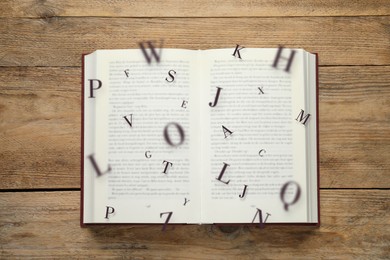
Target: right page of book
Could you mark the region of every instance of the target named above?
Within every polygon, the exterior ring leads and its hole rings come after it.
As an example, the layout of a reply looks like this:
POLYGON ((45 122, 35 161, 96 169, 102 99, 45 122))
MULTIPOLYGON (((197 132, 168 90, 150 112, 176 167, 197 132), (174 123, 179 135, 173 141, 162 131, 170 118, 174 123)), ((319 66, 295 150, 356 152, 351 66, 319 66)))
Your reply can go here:
MULTIPOLYGON (((243 48, 237 45, 237 48, 202 51, 202 89, 201 120, 204 126, 201 133, 202 139, 202 223, 304 223, 313 222, 311 209, 313 204, 309 194, 317 192, 317 188, 309 185, 308 171, 311 166, 307 161, 307 153, 315 153, 307 143, 314 138, 308 134, 307 126, 316 123, 315 102, 309 102, 306 91, 310 72, 307 53, 303 50, 282 48, 266 49, 243 48)), ((315 88, 315 84, 309 88, 315 88)))

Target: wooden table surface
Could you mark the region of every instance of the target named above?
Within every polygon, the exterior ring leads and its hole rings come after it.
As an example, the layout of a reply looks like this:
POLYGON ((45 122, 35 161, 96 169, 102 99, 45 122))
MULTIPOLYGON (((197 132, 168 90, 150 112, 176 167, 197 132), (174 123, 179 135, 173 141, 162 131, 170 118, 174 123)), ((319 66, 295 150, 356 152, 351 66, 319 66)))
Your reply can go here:
POLYGON ((169 0, 144 1, 102 0, 57 1, 53 0, 2 0, 0 6, 0 258, 91 258, 168 259, 172 258, 195 259, 275 259, 285 258, 390 259, 390 254, 390 23, 390 0, 350 0, 338 1, 308 0, 300 1, 274 0, 195 0, 191 1, 169 0), (276 47, 280 45, 305 49, 319 54, 320 175, 321 215, 322 227, 267 227, 263 229, 241 226, 186 225, 161 233, 161 226, 116 226, 85 228, 79 227, 80 186, 81 54, 99 49, 138 48, 138 41, 164 39, 164 47, 193 49, 228 48, 239 44, 249 47, 276 47))

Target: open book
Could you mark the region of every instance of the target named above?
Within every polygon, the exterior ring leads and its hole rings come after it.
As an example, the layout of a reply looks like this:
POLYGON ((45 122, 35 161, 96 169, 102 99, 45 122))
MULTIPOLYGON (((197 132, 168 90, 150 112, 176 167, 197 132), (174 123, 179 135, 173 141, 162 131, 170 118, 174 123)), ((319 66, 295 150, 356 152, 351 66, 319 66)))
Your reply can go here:
POLYGON ((99 50, 83 56, 82 189, 81 224, 114 223, 195 224, 224 223, 302 223, 315 225, 319 223, 318 162, 317 56, 300 49, 272 48, 245 48, 238 46, 228 49, 193 50, 177 49, 155 49, 151 45, 147 48, 124 50, 99 50))

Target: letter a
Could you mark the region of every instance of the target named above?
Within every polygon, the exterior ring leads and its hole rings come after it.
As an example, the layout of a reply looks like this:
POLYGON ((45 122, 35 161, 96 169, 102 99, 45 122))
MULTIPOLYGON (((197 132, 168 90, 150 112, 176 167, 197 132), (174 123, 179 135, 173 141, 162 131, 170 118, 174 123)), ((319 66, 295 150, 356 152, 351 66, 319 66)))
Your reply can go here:
POLYGON ((228 129, 222 125, 222 128, 226 139, 229 135, 232 135, 233 132, 228 129), (227 134, 228 132, 229 134, 227 134))

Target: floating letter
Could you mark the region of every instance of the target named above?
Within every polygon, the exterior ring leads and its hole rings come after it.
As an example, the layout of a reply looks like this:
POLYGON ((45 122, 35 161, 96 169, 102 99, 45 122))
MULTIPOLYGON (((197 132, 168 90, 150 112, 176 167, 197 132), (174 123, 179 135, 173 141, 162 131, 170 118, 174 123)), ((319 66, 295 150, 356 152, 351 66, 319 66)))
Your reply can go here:
POLYGON ((219 98, 220 92, 222 88, 218 87, 217 88, 217 92, 215 98, 214 103, 213 105, 210 101, 209 104, 210 107, 215 107, 217 104, 219 98))
POLYGON ((262 149, 259 151, 259 156, 262 157, 265 155, 262 155, 262 152, 266 153, 266 150, 262 149))
POLYGON ((124 70, 124 74, 125 72, 127 79, 129 76, 129 69, 125 69, 127 70, 124 70))
POLYGON ((129 116, 125 116, 123 117, 127 122, 130 126, 131 128, 132 126, 132 114, 127 115, 129 116), (127 118, 130 117, 130 120, 127 118))
POLYGON ((312 114, 307 114, 307 115, 303 117, 304 113, 304 110, 301 109, 301 111, 295 120, 296 120, 297 122, 299 117, 299 122, 303 124, 304 126, 305 124, 311 115, 312 114))
POLYGON ((184 135, 184 131, 180 125, 176 123, 168 123, 164 129, 164 137, 168 144, 172 146, 177 146, 181 145, 184 141, 185 137, 184 135), (176 144, 175 144, 172 142, 168 133, 168 127, 172 125, 176 126, 177 129, 179 133, 180 137, 180 141, 176 144))
POLYGON ((99 177, 102 175, 111 171, 111 167, 112 166, 108 165, 108 169, 104 172, 101 171, 96 162, 93 156, 93 154, 89 155, 88 157, 90 160, 92 164, 92 165, 96 172, 99 177))
POLYGON ((106 211, 105 218, 108 219, 109 219, 108 215, 111 214, 112 214, 116 211, 115 210, 113 207, 107 206, 106 207, 106 211))
POLYGON ((225 137, 226 138, 233 133, 233 132, 228 129, 222 125, 222 127, 225 137), (228 133, 230 134, 225 134, 228 133))
POLYGON ((168 216, 163 226, 162 231, 165 231, 166 229, 167 224, 168 224, 171 217, 173 213, 174 212, 162 212, 164 213, 160 213, 160 219, 164 214, 168 214, 168 216))
POLYGON ((232 55, 236 57, 236 52, 238 54, 238 58, 240 58, 241 60, 240 51, 242 49, 246 47, 243 47, 239 48, 239 45, 237 44, 233 54, 232 55))
POLYGON ((292 50, 289 58, 286 58, 282 56, 281 55, 283 48, 281 45, 279 48, 273 64, 273 67, 277 68, 277 67, 279 60, 279 59, 283 59, 288 60, 285 70, 287 72, 289 72, 295 53, 295 50, 292 50))
POLYGON ((150 151, 146 151, 145 154, 146 159, 147 158, 151 158, 151 156, 150 151))
POLYGON ((186 106, 188 103, 188 101, 183 100, 181 107, 186 108, 188 107, 186 106))
POLYGON ((223 162, 224 165, 220 173, 218 178, 216 178, 217 180, 222 182, 226 184, 229 184, 230 180, 229 180, 226 182, 222 180, 223 175, 228 165, 229 167, 230 165, 223 162))
POLYGON ((151 63, 152 59, 153 56, 159 64, 160 60, 160 59, 162 48, 163 40, 161 40, 160 49, 159 53, 158 55, 153 45, 152 41, 148 41, 145 43, 149 46, 151 53, 150 55, 149 55, 146 50, 143 42, 140 42, 139 45, 140 46, 143 53, 145 57, 145 58, 149 64, 151 63))
POLYGON ((96 79, 88 79, 90 82, 90 94, 89 98, 94 98, 93 94, 93 90, 97 90, 97 89, 101 88, 102 84, 102 82, 100 80, 96 79), (92 82, 97 81, 98 85, 95 89, 94 87, 94 83, 92 82))
POLYGON ((184 206, 187 205, 185 204, 191 200, 187 200, 185 197, 185 199, 184 206))
POLYGON ((260 228, 264 228, 264 224, 265 224, 268 218, 268 216, 272 215, 268 213, 266 213, 267 215, 263 223, 262 216, 262 210, 261 210, 257 208, 256 214, 255 215, 252 221, 252 223, 254 223, 256 216, 259 215, 259 226, 260 228))
POLYGON ((242 194, 238 196, 241 198, 243 198, 244 197, 246 193, 247 185, 244 185, 244 189, 242 194))
POLYGON ((263 91, 263 87, 258 87, 259 91, 260 91, 259 94, 265 94, 263 91))
POLYGON ((288 207, 294 204, 298 201, 301 192, 299 184, 294 181, 290 181, 286 183, 282 186, 282 187, 280 195, 282 201, 284 205, 284 209, 287 211, 288 211, 288 207), (292 184, 296 185, 297 189, 294 199, 290 202, 286 202, 284 197, 287 189, 290 184, 292 184))
POLYGON ((167 174, 167 171, 169 164, 172 168, 173 164, 172 163, 164 160, 163 163, 163 164, 166 163, 164 170, 162 173, 167 174))
POLYGON ((169 79, 167 77, 165 78, 167 82, 173 82, 174 81, 174 77, 172 73, 176 74, 177 73, 173 70, 169 70, 168 73, 169 77, 170 75, 171 80, 167 80, 169 79))

